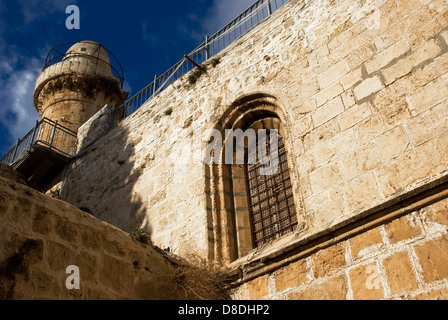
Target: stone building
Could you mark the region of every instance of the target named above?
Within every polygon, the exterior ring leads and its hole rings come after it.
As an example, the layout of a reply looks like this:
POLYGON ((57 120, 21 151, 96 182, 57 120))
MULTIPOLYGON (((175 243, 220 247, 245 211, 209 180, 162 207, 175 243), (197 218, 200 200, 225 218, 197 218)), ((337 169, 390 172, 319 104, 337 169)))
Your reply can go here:
MULTIPOLYGON (((288 0, 266 19, 199 66, 144 101, 135 112, 127 115, 119 105, 125 96, 120 92, 101 93, 98 102, 79 105, 61 101, 55 112, 77 125, 70 129, 77 131, 77 150, 40 189, 44 192, 59 192, 70 204, 90 213, 99 220, 129 233, 136 229, 147 231, 153 244, 182 258, 199 257, 215 268, 224 269, 231 277, 230 292, 233 299, 448 299, 448 6, 445 0, 288 0), (278 132, 278 171, 270 175, 259 174, 260 165, 223 162, 232 140, 231 129, 278 132), (212 148, 217 162, 204 161, 210 154, 210 146, 222 141, 222 148, 212 148)), ((35 105, 43 110, 49 99, 65 98, 65 91, 45 98, 40 80, 36 82, 35 105)), ((80 92, 65 80, 61 84, 69 97, 80 92)), ((86 243, 77 241, 78 251, 72 250, 73 259, 86 243)), ((251 141, 242 147, 247 160, 251 141)), ((125 284, 123 296, 130 295, 125 284)), ((85 292, 83 298, 96 297, 85 292)))

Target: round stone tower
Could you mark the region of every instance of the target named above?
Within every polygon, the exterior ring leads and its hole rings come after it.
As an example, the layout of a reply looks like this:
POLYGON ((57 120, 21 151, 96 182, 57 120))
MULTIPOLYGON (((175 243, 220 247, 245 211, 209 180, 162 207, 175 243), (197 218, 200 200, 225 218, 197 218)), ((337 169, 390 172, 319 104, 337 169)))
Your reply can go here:
POLYGON ((123 103, 125 96, 122 90, 123 77, 119 75, 111 65, 109 53, 101 44, 91 41, 81 41, 70 47, 65 54, 60 54, 55 46, 48 56, 44 70, 37 79, 34 94, 34 104, 41 118, 47 117, 76 132, 80 126, 95 114, 99 110, 107 104, 117 107, 123 103))

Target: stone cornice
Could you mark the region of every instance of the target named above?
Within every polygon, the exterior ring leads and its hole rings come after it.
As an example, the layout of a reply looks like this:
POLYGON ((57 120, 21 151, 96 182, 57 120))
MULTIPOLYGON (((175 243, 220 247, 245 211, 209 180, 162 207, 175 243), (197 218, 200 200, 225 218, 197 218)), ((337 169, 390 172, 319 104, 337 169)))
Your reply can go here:
POLYGON ((33 98, 34 104, 38 112, 43 103, 42 97, 64 89, 75 91, 90 91, 94 90, 101 91, 106 91, 110 94, 115 94, 121 98, 121 93, 122 89, 118 80, 113 76, 108 68, 100 64, 96 64, 86 60, 81 60, 77 61, 63 61, 50 66, 44 70, 38 78, 36 82, 33 98), (89 88, 86 84, 92 85, 92 81, 85 82, 95 78, 101 80, 94 88, 89 88), (100 88, 99 83, 107 84, 107 88, 100 88))

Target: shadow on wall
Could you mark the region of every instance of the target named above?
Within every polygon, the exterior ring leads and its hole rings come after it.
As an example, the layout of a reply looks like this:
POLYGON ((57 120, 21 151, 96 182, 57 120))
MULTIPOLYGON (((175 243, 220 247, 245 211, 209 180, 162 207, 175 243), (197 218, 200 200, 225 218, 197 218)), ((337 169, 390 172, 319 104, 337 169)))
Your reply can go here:
POLYGON ((118 126, 110 130, 113 122, 113 107, 106 106, 81 127, 78 133, 79 144, 77 154, 70 160, 63 180, 62 193, 68 202, 89 213, 101 220, 109 223, 127 232, 132 232, 135 228, 140 228, 151 234, 151 229, 145 220, 146 205, 138 195, 133 191, 135 183, 141 174, 142 168, 136 166, 133 160, 134 152, 134 146, 137 142, 132 140, 127 129, 123 126, 118 126))

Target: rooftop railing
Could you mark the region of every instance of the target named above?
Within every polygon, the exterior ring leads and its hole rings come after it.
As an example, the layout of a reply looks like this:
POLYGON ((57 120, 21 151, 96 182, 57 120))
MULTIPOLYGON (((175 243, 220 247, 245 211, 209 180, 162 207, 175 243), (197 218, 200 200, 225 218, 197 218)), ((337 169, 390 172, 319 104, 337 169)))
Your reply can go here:
MULTIPOLYGON (((158 94, 172 83, 196 67, 200 67, 206 61, 223 50, 236 40, 264 21, 273 13, 291 0, 258 0, 212 36, 206 36, 206 40, 172 67, 160 76, 156 75, 153 81, 115 110, 115 121, 118 122, 124 119, 134 112, 147 101, 158 94)), ((75 153, 77 137, 76 133, 44 117, 24 138, 19 139, 17 143, 0 161, 11 165, 36 144, 55 150, 67 156, 71 156, 75 153)), ((65 48, 74 43, 70 43, 53 48, 47 56, 44 69, 62 60, 65 54, 65 48)), ((123 83, 124 73, 117 59, 112 55, 116 66, 111 65, 113 74, 123 83)))
POLYGON ((227 47, 233 42, 248 32, 268 18, 271 14, 292 0, 258 0, 229 23, 213 35, 209 37, 207 35, 205 42, 200 45, 168 70, 160 76, 155 76, 154 81, 140 91, 115 110, 116 120, 118 122, 126 118, 134 112, 147 101, 169 86, 172 83, 193 69, 199 66, 212 57, 227 47))
MULTIPOLYGON (((116 57, 106 48, 101 44, 94 44, 98 46, 96 51, 94 54, 74 53, 73 52, 68 55, 71 57, 85 57, 91 59, 96 59, 97 64, 102 64, 106 65, 111 68, 112 75, 118 79, 122 87, 124 82, 124 72, 122 67, 120 63, 116 57), (106 61, 100 58, 100 50, 103 49, 108 53, 109 57, 109 61, 106 61)), ((53 47, 49 52, 46 58, 45 63, 43 70, 53 65, 62 61, 67 57, 67 50, 73 45, 77 42, 69 42, 71 43, 66 43, 53 47)))
POLYGON ((43 117, 41 121, 37 122, 34 128, 26 134, 23 138, 18 140, 17 144, 0 160, 0 162, 10 165, 14 164, 17 160, 21 159, 26 152, 31 151, 34 146, 38 145, 43 146, 51 150, 54 150, 66 156, 70 156, 74 155, 76 148, 77 134, 65 127, 53 121, 43 117))

